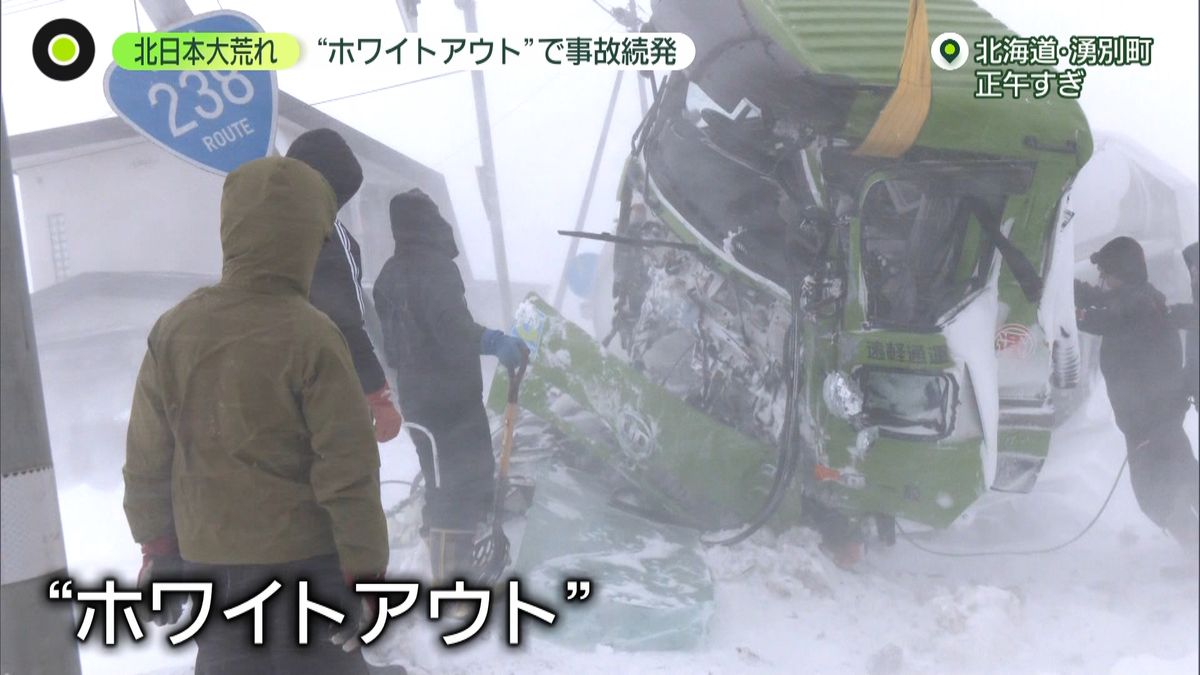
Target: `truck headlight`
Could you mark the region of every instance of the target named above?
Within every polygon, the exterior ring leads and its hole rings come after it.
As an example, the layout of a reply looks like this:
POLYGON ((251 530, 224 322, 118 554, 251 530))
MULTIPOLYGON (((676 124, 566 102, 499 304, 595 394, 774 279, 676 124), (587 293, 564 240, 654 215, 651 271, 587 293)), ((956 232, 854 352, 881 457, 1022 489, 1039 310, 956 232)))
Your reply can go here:
POLYGON ((834 415, 845 420, 849 420, 859 417, 863 411, 863 394, 857 383, 842 371, 833 371, 826 376, 823 386, 823 397, 828 410, 834 415))

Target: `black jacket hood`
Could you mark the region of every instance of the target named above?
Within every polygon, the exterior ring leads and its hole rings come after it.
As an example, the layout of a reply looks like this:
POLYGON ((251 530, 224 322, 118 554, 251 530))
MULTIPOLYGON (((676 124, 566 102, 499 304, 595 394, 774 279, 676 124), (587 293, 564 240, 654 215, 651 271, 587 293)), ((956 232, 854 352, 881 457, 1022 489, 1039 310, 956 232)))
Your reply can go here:
POLYGON ((301 134, 290 146, 286 156, 304 162, 319 172, 333 188, 339 210, 354 196, 361 186, 363 179, 362 167, 347 143, 341 135, 329 128, 319 128, 301 134))
POLYGON ((452 227, 440 214, 438 207, 429 196, 419 189, 414 189, 394 196, 389 205, 392 232, 396 246, 395 251, 397 255, 416 247, 424 247, 431 248, 452 259, 457 257, 459 252, 456 245, 452 227))
POLYGON ((1138 241, 1126 236, 1121 236, 1110 241, 1090 257, 1091 262, 1097 266, 1101 271, 1130 284, 1141 284, 1147 282, 1148 278, 1147 267, 1143 250, 1138 241))

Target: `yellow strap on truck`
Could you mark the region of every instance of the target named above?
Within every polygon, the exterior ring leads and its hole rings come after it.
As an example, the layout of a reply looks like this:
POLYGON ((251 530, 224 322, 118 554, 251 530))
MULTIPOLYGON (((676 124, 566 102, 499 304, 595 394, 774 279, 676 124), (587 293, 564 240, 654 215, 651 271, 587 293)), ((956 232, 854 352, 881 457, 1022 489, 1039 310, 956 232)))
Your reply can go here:
POLYGON ((927 117, 931 102, 931 60, 927 13, 924 0, 911 0, 909 10, 906 34, 897 87, 883 108, 863 143, 854 151, 853 155, 895 158, 907 151, 915 141, 927 117))

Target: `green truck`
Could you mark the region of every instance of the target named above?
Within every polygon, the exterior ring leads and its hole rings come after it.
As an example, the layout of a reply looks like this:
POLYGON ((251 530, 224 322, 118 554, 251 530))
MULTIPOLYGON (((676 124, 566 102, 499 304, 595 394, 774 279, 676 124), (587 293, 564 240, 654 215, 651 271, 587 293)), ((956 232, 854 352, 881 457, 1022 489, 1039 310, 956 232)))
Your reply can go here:
MULTIPOLYGON (((642 506, 705 529, 797 522, 807 509, 837 514, 834 529, 877 523, 887 538, 896 518, 945 527, 989 489, 1028 493, 1048 453, 1052 427, 1077 397, 1078 349, 1072 297, 1073 250, 1068 188, 1092 150, 1088 124, 1076 101, 1059 95, 977 98, 977 63, 946 71, 930 63, 933 36, 953 31, 970 50, 984 35, 1002 40, 1012 32, 969 0, 658 0, 648 30, 686 33, 698 50, 692 65, 654 82, 653 102, 635 135, 622 182, 619 219, 610 250, 611 308, 594 340, 534 298, 521 307, 517 328, 536 350, 522 404, 636 487, 642 506)), ((1047 69, 1011 66, 1016 73, 1047 69)))

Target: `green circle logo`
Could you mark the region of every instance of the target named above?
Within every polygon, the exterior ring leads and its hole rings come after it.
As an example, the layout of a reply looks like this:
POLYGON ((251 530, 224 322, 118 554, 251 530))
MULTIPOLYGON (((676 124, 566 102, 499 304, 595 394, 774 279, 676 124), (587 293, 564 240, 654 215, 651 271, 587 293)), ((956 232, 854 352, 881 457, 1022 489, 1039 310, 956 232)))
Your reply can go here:
POLYGON ((79 50, 77 41, 69 35, 61 34, 52 39, 50 45, 50 55, 53 60, 60 65, 68 65, 78 56, 79 50))
POLYGON ((92 35, 82 24, 71 19, 62 18, 50 21, 41 27, 35 35, 32 45, 32 57, 37 68, 46 76, 59 81, 70 81, 83 75, 92 64, 95 56, 95 44, 92 35))

